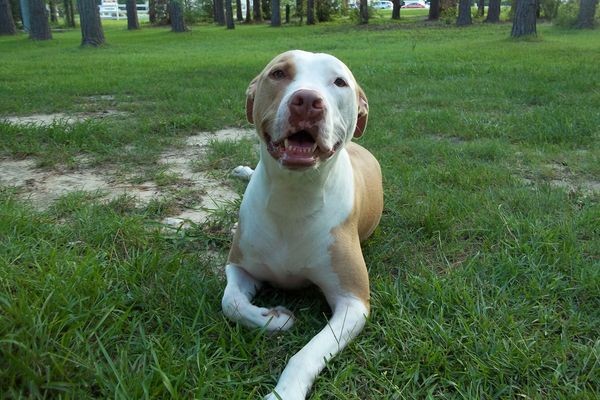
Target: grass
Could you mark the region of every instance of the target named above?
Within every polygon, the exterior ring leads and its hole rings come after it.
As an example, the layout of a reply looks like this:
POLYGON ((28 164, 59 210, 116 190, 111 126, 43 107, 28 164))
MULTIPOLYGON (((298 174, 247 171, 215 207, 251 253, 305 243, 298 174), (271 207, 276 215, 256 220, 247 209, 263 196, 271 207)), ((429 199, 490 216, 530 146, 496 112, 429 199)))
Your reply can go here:
MULTIPOLYGON (((340 24, 272 29, 265 26, 238 26, 234 32, 210 26, 195 26, 190 33, 175 35, 162 28, 128 32, 118 23, 106 24, 107 47, 81 50, 79 32, 56 33, 53 42, 31 42, 24 36, 0 38, 0 78, 0 116, 119 109, 125 116, 45 128, 0 123, 0 152, 3 157, 34 157, 42 168, 77 168, 80 155, 97 165, 118 165, 173 186, 178 180, 154 167, 161 151, 197 131, 247 126, 243 107, 246 85, 276 53, 293 47, 333 53, 348 64, 367 93, 371 110, 368 131, 361 143, 378 156, 384 173, 386 205, 381 225, 363 248, 371 276, 372 314, 362 335, 337 357, 317 380, 311 399, 520 398, 543 399, 594 399, 600 397, 600 312, 600 208, 598 200, 600 101, 598 31, 563 31, 542 23, 538 42, 509 41, 509 24, 466 28, 382 20, 366 28, 340 24)), ((266 305, 284 304, 296 312, 299 324, 288 334, 270 336, 229 323, 219 310, 223 286, 222 265, 230 242, 229 229, 235 218, 235 204, 217 213, 209 224, 176 231, 160 229, 155 221, 170 206, 159 200, 141 208, 125 196, 105 205, 85 192, 67 195, 43 212, 23 201, 14 188, 3 187, 0 191, 0 388, 3 398, 159 398, 252 399, 268 393, 288 358, 324 326, 328 309, 320 295, 267 290, 257 300, 266 305)), ((253 160, 244 145, 212 143, 210 156, 198 167, 228 169, 239 159, 253 160)))

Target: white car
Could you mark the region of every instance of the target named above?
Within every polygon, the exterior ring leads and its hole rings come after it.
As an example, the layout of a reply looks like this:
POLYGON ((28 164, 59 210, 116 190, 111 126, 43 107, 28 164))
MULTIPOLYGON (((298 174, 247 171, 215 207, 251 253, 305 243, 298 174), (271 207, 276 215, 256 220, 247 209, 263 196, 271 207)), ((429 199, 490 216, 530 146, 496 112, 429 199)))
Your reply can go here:
POLYGON ((422 0, 407 0, 406 3, 400 8, 406 8, 429 9, 429 4, 422 0))
POLYGON ((371 6, 376 9, 393 9, 393 3, 390 1, 375 1, 371 3, 371 6))

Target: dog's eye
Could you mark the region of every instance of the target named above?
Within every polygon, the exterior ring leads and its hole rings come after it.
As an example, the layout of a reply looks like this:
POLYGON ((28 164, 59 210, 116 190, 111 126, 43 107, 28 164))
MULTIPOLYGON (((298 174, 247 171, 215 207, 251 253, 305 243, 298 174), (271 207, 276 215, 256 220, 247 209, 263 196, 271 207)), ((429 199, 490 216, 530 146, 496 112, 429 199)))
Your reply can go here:
POLYGON ((334 83, 335 85, 339 87, 346 87, 348 86, 347 82, 343 79, 339 77, 334 81, 334 83))
POLYGON ((285 78, 286 76, 285 72, 284 71, 280 69, 275 69, 277 70, 273 70, 270 74, 270 77, 275 80, 280 80, 285 78))

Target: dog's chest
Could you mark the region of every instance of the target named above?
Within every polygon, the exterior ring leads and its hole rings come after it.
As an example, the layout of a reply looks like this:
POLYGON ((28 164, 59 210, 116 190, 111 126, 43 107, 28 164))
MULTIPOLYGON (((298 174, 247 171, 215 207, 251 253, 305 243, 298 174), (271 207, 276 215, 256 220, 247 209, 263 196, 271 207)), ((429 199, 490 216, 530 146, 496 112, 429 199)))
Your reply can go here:
POLYGON ((330 249, 334 242, 334 238, 331 233, 331 227, 323 221, 319 221, 314 218, 302 219, 275 220, 263 217, 262 219, 252 219, 245 221, 240 240, 240 247, 243 253, 244 268, 254 276, 261 280, 265 280, 282 287, 296 287, 302 285, 320 272, 331 269, 331 262, 330 249))

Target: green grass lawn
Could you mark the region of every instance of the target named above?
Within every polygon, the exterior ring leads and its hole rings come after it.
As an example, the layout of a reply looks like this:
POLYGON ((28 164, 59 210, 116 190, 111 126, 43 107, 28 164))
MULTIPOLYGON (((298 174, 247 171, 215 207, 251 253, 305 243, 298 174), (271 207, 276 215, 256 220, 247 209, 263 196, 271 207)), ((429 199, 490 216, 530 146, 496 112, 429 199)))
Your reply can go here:
MULTIPOLYGON (((371 277, 372 314, 363 333, 318 377, 311 399, 597 399, 600 395, 600 74, 600 31, 565 31, 541 24, 537 41, 509 41, 510 24, 478 25, 461 30, 449 25, 381 21, 366 28, 340 23, 310 27, 237 26, 234 32, 211 26, 195 26, 190 33, 173 34, 163 27, 127 32, 123 22, 104 24, 108 45, 99 49, 79 48, 80 32, 55 33, 52 42, 31 42, 26 36, 0 37, 0 117, 59 112, 82 113, 111 108, 127 113, 122 116, 67 125, 61 122, 45 128, 0 123, 0 158, 35 158, 41 168, 78 168, 82 156, 97 166, 109 165, 151 173, 162 150, 199 131, 245 126, 244 95, 248 83, 276 53, 293 48, 332 53, 348 64, 370 99, 370 121, 362 144, 376 154, 383 168, 386 205, 381 225, 363 249, 371 277)), ((298 322, 291 332, 272 336, 227 322, 219 309, 224 283, 222 265, 230 242, 229 229, 236 216, 234 206, 216 213, 209 224, 179 231, 157 230, 157 206, 137 207, 125 197, 105 204, 84 193, 68 194, 42 212, 23 200, 15 188, 1 187, 0 192, 0 398, 256 399, 269 392, 288 359, 325 324, 328 308, 321 296, 266 290, 257 300, 264 305, 284 304, 295 312, 298 322)), ((242 145, 215 146, 212 164, 224 171, 248 157, 242 145)))

